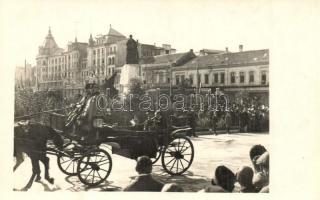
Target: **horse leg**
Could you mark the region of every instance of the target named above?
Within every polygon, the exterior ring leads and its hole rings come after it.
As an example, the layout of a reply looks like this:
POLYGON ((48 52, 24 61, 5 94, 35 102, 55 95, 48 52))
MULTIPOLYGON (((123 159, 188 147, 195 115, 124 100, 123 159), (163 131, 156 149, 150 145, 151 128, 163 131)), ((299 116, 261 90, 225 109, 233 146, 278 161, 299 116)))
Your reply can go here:
POLYGON ((44 164, 45 168, 45 179, 52 184, 54 184, 54 178, 50 178, 49 173, 49 158, 46 156, 42 156, 41 159, 40 159, 43 164, 44 164))
POLYGON ((34 158, 31 158, 32 168, 32 173, 31 177, 28 182, 26 186, 22 188, 24 189, 21 190, 26 191, 31 188, 31 187, 36 176, 37 175, 41 174, 40 173, 40 171, 39 160, 34 158))
POLYGON ((16 155, 16 163, 14 167, 13 168, 14 173, 15 171, 21 164, 24 160, 24 158, 22 152, 17 152, 16 155))

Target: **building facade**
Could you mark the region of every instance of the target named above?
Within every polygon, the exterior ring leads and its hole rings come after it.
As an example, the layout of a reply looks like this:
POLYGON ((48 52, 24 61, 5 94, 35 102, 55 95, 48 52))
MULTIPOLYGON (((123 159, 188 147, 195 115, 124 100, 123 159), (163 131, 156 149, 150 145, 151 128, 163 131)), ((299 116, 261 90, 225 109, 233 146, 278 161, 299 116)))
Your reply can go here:
POLYGON ((181 62, 182 54, 175 54, 179 58, 170 60, 170 56, 160 59, 159 57, 155 56, 153 61, 142 65, 144 78, 147 88, 152 88, 157 87, 166 91, 171 87, 175 90, 182 86, 191 92, 199 91, 201 93, 206 93, 210 90, 212 93, 217 87, 232 99, 237 98, 240 94, 244 94, 259 97, 264 104, 269 104, 268 100, 269 92, 269 50, 267 49, 248 51, 243 51, 242 45, 238 52, 218 51, 207 53, 201 53, 197 56, 185 56, 187 62, 181 62))
POLYGON ((39 47, 39 51, 35 61, 37 61, 36 68, 37 79, 36 82, 36 86, 38 90, 63 90, 66 96, 71 96, 78 93, 82 93, 82 90, 84 85, 84 81, 86 77, 86 71, 87 50, 88 44, 84 43, 78 42, 76 37, 74 42, 69 42, 66 49, 59 48, 55 41, 50 29, 46 37, 43 45, 39 47))

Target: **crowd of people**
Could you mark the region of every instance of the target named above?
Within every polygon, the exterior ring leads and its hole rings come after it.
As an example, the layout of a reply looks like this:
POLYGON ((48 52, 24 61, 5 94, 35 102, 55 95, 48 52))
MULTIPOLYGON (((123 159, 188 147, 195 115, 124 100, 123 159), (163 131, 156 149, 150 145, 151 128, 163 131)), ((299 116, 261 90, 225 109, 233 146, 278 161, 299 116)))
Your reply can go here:
MULTIPOLYGON (((198 192, 238 193, 269 193, 269 154, 265 147, 261 145, 254 145, 250 150, 249 154, 253 167, 245 166, 240 167, 235 173, 227 167, 223 165, 216 166, 211 181, 208 185, 198 192), (240 187, 234 187, 237 183, 240 187)), ((123 189, 123 191, 134 191, 163 192, 182 192, 184 191, 183 187, 175 183, 169 183, 165 184, 155 179, 152 175, 152 162, 150 158, 146 156, 142 156, 137 159, 137 161, 135 169, 138 175, 130 184, 123 189)))

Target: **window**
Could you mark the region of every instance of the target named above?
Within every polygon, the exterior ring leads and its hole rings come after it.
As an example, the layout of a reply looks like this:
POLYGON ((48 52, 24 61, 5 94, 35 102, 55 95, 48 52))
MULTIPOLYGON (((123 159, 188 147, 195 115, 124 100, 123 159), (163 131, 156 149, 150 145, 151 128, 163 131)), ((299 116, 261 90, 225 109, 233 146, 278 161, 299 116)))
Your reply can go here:
POLYGON ((264 70, 261 75, 261 84, 264 84, 262 85, 266 84, 266 80, 267 82, 266 77, 266 73, 264 70))
POLYGON ((198 74, 198 84, 202 83, 201 82, 201 74, 198 74))
POLYGON ((231 83, 235 83, 235 72, 231 72, 231 83))
POLYGON ((176 85, 179 85, 180 83, 180 77, 178 76, 176 76, 176 85))
POLYGON ((96 63, 96 60, 93 60, 93 65, 97 64, 96 63))
POLYGON ((250 71, 249 74, 249 82, 252 83, 254 82, 254 71, 250 71))
POLYGON ((110 75, 111 74, 110 67, 108 70, 108 75, 110 75))
POLYGON ((220 76, 220 83, 223 84, 224 84, 225 80, 225 73, 221 73, 220 76))
POLYGON ((104 64, 104 58, 102 58, 101 62, 102 60, 102 64, 104 64))
POLYGON ((100 49, 98 49, 97 52, 98 55, 100 55, 100 49))
POLYGON ((170 83, 170 78, 167 78, 167 83, 170 83))
POLYGON ((214 76, 214 83, 218 83, 219 79, 218 81, 218 73, 215 73, 214 76))
POLYGON ((101 54, 104 54, 104 49, 102 47, 101 52, 101 54))
POLYGON ((205 84, 209 84, 209 75, 207 74, 205 74, 205 84))
POLYGON ((93 51, 93 55, 96 55, 96 51, 94 49, 93 51))
POLYGON ((113 56, 112 58, 112 64, 113 66, 115 64, 115 60, 113 56))
POLYGON ((193 85, 193 74, 189 75, 190 86, 191 85, 193 85))
POLYGON ((116 45, 114 48, 114 53, 116 53, 116 45))
POLYGON ((185 75, 181 75, 180 80, 181 78, 181 80, 182 85, 185 81, 185 75))
POLYGON ((240 72, 240 83, 244 83, 245 81, 245 76, 244 72, 240 72))
POLYGON ((111 65, 111 58, 108 58, 108 64, 111 65))

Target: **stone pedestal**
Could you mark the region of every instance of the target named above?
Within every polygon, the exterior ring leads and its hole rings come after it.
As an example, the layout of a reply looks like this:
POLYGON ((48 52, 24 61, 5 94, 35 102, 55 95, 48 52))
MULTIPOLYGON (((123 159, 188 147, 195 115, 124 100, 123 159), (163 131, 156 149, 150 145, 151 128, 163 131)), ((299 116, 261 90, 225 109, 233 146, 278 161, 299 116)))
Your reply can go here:
POLYGON ((130 81, 132 78, 136 78, 141 79, 140 68, 139 64, 126 64, 122 67, 120 77, 120 92, 123 93, 127 93, 130 86, 130 81))

